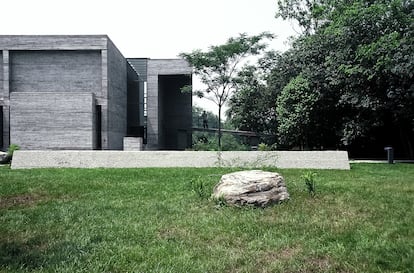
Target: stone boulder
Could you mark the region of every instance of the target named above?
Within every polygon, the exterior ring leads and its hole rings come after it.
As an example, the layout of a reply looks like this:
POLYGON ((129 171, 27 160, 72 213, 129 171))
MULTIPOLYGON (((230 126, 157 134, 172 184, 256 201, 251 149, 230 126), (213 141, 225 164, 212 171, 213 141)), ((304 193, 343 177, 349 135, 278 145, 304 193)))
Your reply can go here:
POLYGON ((8 153, 0 151, 0 164, 5 164, 10 163, 10 158, 8 154, 8 153))
POLYGON ((222 176, 218 184, 214 187, 212 196, 215 198, 224 198, 228 205, 252 205, 262 207, 281 202, 290 198, 283 177, 277 173, 258 170, 250 170, 248 171, 242 171, 230 173, 222 176))

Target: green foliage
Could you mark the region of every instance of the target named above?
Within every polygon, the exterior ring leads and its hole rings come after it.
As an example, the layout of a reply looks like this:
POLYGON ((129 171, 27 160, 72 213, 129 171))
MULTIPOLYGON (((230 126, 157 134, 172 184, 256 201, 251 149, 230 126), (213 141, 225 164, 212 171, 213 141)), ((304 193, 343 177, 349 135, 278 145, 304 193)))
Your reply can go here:
POLYGON ((203 126, 203 120, 202 115, 204 111, 206 111, 207 117, 208 127, 211 128, 218 128, 218 118, 215 114, 200 107, 194 106, 192 108, 192 126, 202 128, 203 126))
POLYGON ((340 148, 362 150, 368 146, 377 149, 382 146, 391 144, 398 145, 400 151, 404 151, 406 157, 414 158, 414 84, 413 80, 414 74, 414 2, 403 0, 355 0, 351 1, 343 0, 278 0, 278 17, 295 20, 303 29, 303 33, 294 39, 289 50, 280 54, 274 54, 268 58, 270 72, 265 76, 256 77, 252 72, 247 74, 245 82, 251 81, 251 88, 239 93, 231 110, 235 123, 265 131, 262 127, 276 131, 280 137, 278 141, 283 148, 292 148, 296 146, 307 146, 311 148, 335 149, 340 148), (259 110, 254 110, 251 117, 242 112, 249 109, 251 102, 257 93, 259 98, 264 98, 257 101, 259 110), (253 117, 267 111, 270 123, 256 122, 253 117))
MULTIPOLYGON (((199 132, 193 134, 193 142, 192 149, 198 151, 217 151, 218 145, 217 140, 218 139, 214 134, 210 134, 199 132)), ((235 136, 226 133, 222 135, 221 142, 222 147, 221 150, 224 151, 245 151, 250 150, 249 146, 243 143, 235 136)))
POLYGON ((271 145, 270 145, 266 143, 259 143, 258 147, 258 151, 276 151, 278 146, 277 145, 276 143, 271 145))
POLYGON ((190 187, 191 189, 198 197, 203 198, 208 198, 211 194, 212 193, 208 190, 206 185, 202 177, 199 176, 190 180, 190 187))
POLYGON ((319 97, 318 93, 311 89, 309 81, 301 75, 299 75, 292 79, 283 89, 277 100, 277 105, 276 109, 278 121, 278 131, 281 142, 288 145, 293 146, 297 145, 303 148, 308 145, 307 132, 310 127, 314 107, 319 97))
MULTIPOLYGON (((326 0, 311 0, 313 1, 305 0, 307 1, 299 0, 278 0, 277 2, 278 10, 275 16, 286 20, 287 19, 291 19, 295 20, 302 29, 305 34, 310 34, 314 32, 326 19, 326 15, 330 8, 331 8, 329 4, 334 1, 326 0)), ((341 2, 340 0, 335 2, 341 2)))
MULTIPOLYGON (((192 149, 198 151, 218 151, 218 139, 216 134, 208 131, 204 132, 195 131, 193 134, 193 140, 192 149)), ((239 151, 250 150, 249 146, 243 143, 242 139, 240 137, 225 133, 221 138, 222 143, 221 144, 222 147, 221 150, 226 151, 239 151)), ((203 109, 199 107, 193 107, 193 127, 202 127, 203 123, 202 118, 203 109)), ((212 113, 206 110, 207 120, 209 128, 218 128, 218 117, 212 113)), ((232 129, 228 123, 224 123, 221 127, 232 129)))
POLYGON ((259 151, 270 151, 271 149, 271 148, 268 144, 264 143, 259 143, 258 148, 259 151))
POLYGON ((300 176, 304 180, 307 191, 312 197, 316 194, 316 179, 317 173, 310 171, 309 171, 300 176))
POLYGON ((13 154, 15 151, 20 149, 20 146, 16 144, 10 144, 10 145, 7 151, 7 155, 11 157, 13 156, 13 154))
POLYGON ((194 74, 200 77, 201 83, 205 85, 205 89, 201 90, 195 90, 194 94, 200 97, 204 97, 214 102, 218 107, 219 132, 218 137, 218 149, 221 150, 221 123, 222 107, 227 103, 229 99, 238 89, 237 78, 244 61, 247 57, 261 54, 266 48, 266 43, 262 40, 274 38, 272 34, 264 32, 258 35, 250 36, 244 33, 236 37, 229 38, 226 43, 216 46, 210 46, 207 51, 195 50, 189 53, 181 53, 180 56, 186 60, 193 68, 194 74))
POLYGON ((272 57, 274 57, 276 53, 272 52, 268 52, 264 57, 259 60, 257 65, 249 65, 243 68, 237 79, 239 88, 238 92, 233 95, 229 102, 229 111, 227 112, 228 118, 235 127, 241 130, 258 132, 262 135, 268 135, 269 137, 260 140, 272 145, 276 140, 272 136, 276 135, 277 122, 275 114, 275 106, 273 102, 274 95, 271 89, 268 88, 266 84, 266 75, 269 73, 272 61, 272 57))

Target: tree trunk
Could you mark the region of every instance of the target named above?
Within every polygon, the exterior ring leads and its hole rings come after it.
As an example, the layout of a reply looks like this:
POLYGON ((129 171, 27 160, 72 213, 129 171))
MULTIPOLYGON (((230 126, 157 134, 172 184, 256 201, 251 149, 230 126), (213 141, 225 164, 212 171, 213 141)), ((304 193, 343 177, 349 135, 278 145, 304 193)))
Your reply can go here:
POLYGON ((219 105, 218 121, 219 125, 218 123, 218 150, 221 151, 221 107, 223 106, 219 105))

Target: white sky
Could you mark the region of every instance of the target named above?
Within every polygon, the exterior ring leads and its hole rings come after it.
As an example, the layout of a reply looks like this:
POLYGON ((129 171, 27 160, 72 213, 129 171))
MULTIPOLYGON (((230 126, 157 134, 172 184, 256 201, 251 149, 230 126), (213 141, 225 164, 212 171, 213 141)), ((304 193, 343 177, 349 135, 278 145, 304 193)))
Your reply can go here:
MULTIPOLYGON (((20 35, 25 34, 107 34, 124 55, 126 57, 175 58, 181 52, 189 52, 195 49, 205 49, 209 46, 224 43, 229 37, 236 36, 240 33, 245 32, 252 35, 265 31, 275 33, 278 37, 270 43, 270 48, 283 51, 287 48, 287 38, 291 35, 295 34, 290 24, 274 18, 276 10, 276 0, 114 0, 1 0, 0 34, 20 35)), ((202 106, 210 110, 215 109, 195 99, 195 104, 202 106)))

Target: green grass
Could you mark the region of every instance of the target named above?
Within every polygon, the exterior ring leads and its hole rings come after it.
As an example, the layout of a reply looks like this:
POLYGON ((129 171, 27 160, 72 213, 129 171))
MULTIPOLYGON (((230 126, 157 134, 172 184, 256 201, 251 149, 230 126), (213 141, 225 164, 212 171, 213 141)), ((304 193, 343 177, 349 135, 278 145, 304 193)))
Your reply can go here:
POLYGON ((5 167, 0 168, 0 272, 235 272, 414 272, 414 164, 353 164, 351 171, 317 170, 315 196, 308 195, 302 176, 307 170, 275 170, 284 175, 291 198, 289 202, 263 209, 251 208, 218 207, 215 202, 207 197, 222 174, 235 170, 226 168, 138 169, 82 169, 12 170, 5 167), (201 182, 204 186, 203 191, 198 190, 201 182))

